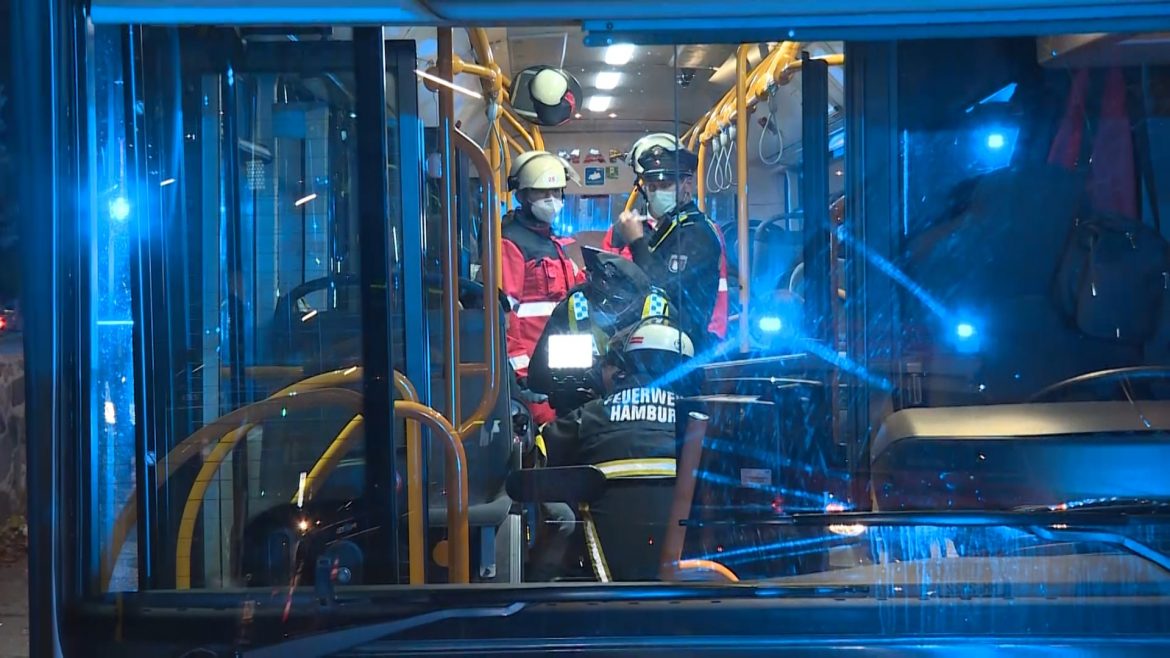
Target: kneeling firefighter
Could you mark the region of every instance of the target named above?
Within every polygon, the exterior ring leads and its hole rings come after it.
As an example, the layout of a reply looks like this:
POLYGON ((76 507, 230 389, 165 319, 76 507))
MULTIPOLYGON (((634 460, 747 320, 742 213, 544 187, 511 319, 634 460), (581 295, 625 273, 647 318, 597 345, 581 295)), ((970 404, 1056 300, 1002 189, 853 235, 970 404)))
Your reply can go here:
POLYGON ((581 509, 587 552, 596 577, 601 581, 656 580, 662 540, 673 496, 676 448, 676 395, 693 394, 689 363, 695 353, 691 339, 666 318, 649 318, 614 336, 605 357, 602 378, 605 388, 605 397, 588 402, 579 409, 547 426, 543 433, 550 466, 595 465, 605 474, 609 483, 602 498, 581 509))
POLYGON ((598 367, 613 335, 645 318, 656 316, 671 317, 672 308, 664 292, 653 286, 644 272, 634 263, 619 256, 585 246, 582 250, 587 282, 576 288, 554 309, 534 350, 528 372, 528 386, 534 392, 547 395, 554 411, 560 416, 570 412, 596 396, 601 389, 598 367))

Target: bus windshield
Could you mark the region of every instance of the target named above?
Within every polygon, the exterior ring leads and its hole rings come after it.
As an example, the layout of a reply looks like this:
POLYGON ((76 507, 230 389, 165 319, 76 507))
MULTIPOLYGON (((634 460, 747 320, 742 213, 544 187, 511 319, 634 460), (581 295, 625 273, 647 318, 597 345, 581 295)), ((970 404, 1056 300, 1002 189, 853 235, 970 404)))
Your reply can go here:
POLYGON ((1170 72, 1164 34, 1116 33, 871 41, 770 39, 702 44, 596 35, 578 26, 302 28, 93 24, 85 35, 87 103, 80 279, 78 466, 93 476, 77 505, 87 541, 75 545, 88 601, 147 595, 235 596, 297 616, 297 597, 377 596, 407 607, 444 601, 441 584, 515 603, 534 592, 635 583, 632 587, 789 587, 801 596, 958 600, 973 597, 1165 597, 1170 591, 1170 478, 1170 227, 1170 72))

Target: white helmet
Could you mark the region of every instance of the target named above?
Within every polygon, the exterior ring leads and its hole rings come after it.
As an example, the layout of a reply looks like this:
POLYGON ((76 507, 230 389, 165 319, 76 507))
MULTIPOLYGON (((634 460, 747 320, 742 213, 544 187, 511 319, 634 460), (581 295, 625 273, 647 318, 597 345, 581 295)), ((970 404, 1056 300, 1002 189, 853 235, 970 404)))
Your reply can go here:
POLYGON ((508 190, 513 191, 524 189, 564 189, 569 179, 579 184, 579 179, 568 162, 558 156, 545 151, 534 150, 522 153, 514 160, 507 180, 508 190))
POLYGON ((572 75, 565 70, 542 65, 526 69, 515 76, 516 81, 527 80, 527 85, 522 82, 513 85, 513 110, 522 117, 538 125, 549 126, 557 126, 568 122, 575 114, 583 98, 580 84, 572 75))
POLYGON ((643 166, 638 162, 642 155, 654 146, 660 146, 669 151, 674 151, 680 148, 679 140, 673 135, 669 133, 653 133, 639 138, 632 146, 626 158, 627 164, 632 167, 636 176, 641 176, 643 172, 643 166))
POLYGON ((654 350, 680 355, 686 358, 694 357, 694 349, 692 341, 684 332, 669 324, 661 322, 642 323, 626 339, 623 351, 628 354, 641 351, 654 350))

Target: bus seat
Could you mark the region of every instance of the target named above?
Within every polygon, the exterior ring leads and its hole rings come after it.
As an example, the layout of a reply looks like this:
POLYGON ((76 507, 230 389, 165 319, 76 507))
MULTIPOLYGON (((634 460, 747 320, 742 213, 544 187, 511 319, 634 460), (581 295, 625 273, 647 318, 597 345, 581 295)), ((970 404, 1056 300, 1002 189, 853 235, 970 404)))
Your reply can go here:
MULTIPOLYGON (((508 474, 519 465, 519 456, 512 431, 509 387, 505 386, 483 425, 463 442, 467 460, 469 513, 473 525, 497 525, 505 520, 508 508, 499 501, 506 500, 504 485, 508 474)), ((446 519, 445 496, 445 449, 441 442, 432 440, 430 444, 428 495, 429 515, 434 525, 446 519)), ((484 311, 475 308, 461 310, 459 333, 461 363, 482 363, 485 355, 483 351, 484 311)), ((461 377, 460 404, 463 418, 469 417, 476 409, 485 389, 483 375, 470 374, 461 377)), ((436 408, 443 412, 440 392, 446 388, 445 378, 436 378, 432 384, 432 398, 436 408)), ((431 319, 431 326, 442 326, 437 310, 431 319)), ((445 373, 445 367, 439 359, 432 363, 438 372, 445 373)), ((513 378, 510 371, 504 374, 505 383, 513 378)), ((503 335, 503 320, 499 334, 503 335)))
POLYGON ((761 224, 754 234, 752 258, 752 289, 761 295, 769 297, 776 290, 782 288, 787 289, 792 274, 803 258, 803 232, 788 231, 780 222, 769 221, 761 224))
POLYGON ((1130 402, 1083 402, 1015 404, 906 409, 892 413, 880 426, 871 450, 871 497, 876 510, 1008 509, 1024 505, 1055 505, 1072 501, 1101 498, 1160 498, 1170 496, 1170 479, 1165 478, 1164 465, 1170 462, 1170 401, 1142 401, 1139 413, 1130 402))
POLYGON ((655 459, 648 467, 661 472, 627 477, 606 477, 602 468, 590 465, 520 470, 509 477, 507 490, 523 502, 563 502, 576 505, 584 528, 585 551, 597 579, 603 582, 615 581, 622 582, 658 580, 664 538, 675 492, 676 478, 666 474, 674 470, 674 460, 655 459))

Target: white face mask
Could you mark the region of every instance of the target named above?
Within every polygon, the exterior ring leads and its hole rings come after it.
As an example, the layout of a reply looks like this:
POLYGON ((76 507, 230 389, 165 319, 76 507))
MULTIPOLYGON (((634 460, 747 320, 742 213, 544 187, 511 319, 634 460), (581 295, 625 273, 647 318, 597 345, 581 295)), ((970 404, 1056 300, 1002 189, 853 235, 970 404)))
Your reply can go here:
POLYGON ((530 205, 532 215, 538 220, 544 223, 550 223, 559 213, 563 206, 563 200, 554 197, 541 199, 534 202, 530 205))
POLYGON ((677 203, 676 189, 671 188, 652 191, 648 194, 648 209, 651 215, 656 219, 660 219, 673 210, 677 203))

